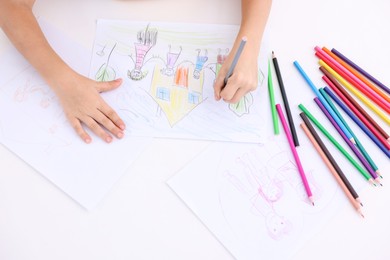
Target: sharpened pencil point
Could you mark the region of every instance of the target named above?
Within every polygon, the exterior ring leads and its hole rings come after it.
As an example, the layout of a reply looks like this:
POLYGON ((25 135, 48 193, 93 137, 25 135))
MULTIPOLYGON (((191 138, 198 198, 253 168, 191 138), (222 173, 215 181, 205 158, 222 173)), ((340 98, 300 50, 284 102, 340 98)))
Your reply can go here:
POLYGON ((356 145, 356 142, 353 137, 349 139, 351 140, 350 141, 355 145, 356 145))

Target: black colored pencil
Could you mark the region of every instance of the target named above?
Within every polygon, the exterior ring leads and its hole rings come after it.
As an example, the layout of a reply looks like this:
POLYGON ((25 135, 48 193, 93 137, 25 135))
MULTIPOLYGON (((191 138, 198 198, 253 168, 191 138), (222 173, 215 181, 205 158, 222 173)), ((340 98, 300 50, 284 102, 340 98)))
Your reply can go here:
POLYGON ((290 107, 288 101, 287 95, 285 89, 282 78, 277 59, 273 51, 272 52, 272 58, 277 78, 280 89, 282 95, 283 101, 287 116, 290 128, 294 143, 296 147, 299 146, 298 136, 297 135, 293 120, 291 113, 290 107))
POLYGON ((331 154, 315 130, 310 121, 304 113, 302 112, 300 115, 309 130, 323 151, 326 156, 329 160, 342 180, 353 197, 357 201, 361 204, 360 199, 359 201, 359 196, 352 186, 351 184, 331 154))

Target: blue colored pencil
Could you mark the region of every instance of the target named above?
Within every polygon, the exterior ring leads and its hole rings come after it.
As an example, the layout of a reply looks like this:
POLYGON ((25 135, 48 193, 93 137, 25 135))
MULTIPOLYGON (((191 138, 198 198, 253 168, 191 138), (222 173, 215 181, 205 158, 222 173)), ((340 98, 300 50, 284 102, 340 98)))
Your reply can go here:
POLYGON ((390 153, 387 149, 379 140, 357 117, 354 113, 350 111, 350 110, 333 92, 329 91, 327 91, 327 86, 324 90, 328 92, 327 93, 347 114, 366 134, 383 152, 389 159, 390 157, 390 153))
POLYGON ((352 136, 334 112, 330 107, 321 94, 317 88, 302 68, 299 64, 298 61, 294 61, 295 66, 316 95, 319 99, 321 102, 329 112, 339 126, 351 142, 355 144, 355 142, 352 136))
POLYGON ((342 116, 338 110, 335 106, 327 93, 327 91, 330 91, 330 89, 326 87, 324 87, 328 90, 326 91, 324 88, 320 88, 319 90, 327 102, 342 122, 353 137, 356 143, 356 145, 373 169, 378 175, 382 177, 378 169, 378 167, 372 159, 366 150, 357 137, 342 116))

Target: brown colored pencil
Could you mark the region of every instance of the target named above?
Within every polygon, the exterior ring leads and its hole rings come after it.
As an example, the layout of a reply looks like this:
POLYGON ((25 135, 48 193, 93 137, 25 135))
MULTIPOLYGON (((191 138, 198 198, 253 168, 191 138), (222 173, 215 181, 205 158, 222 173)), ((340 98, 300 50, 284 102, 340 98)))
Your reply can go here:
POLYGON ((342 189, 351 203, 352 205, 361 216, 364 217, 361 210, 360 205, 355 199, 341 178, 328 157, 326 155, 319 145, 316 140, 313 136, 308 128, 305 123, 300 124, 300 125, 304 131, 323 160, 342 189))
POLYGON ((331 154, 327 148, 314 128, 305 114, 302 112, 300 115, 304 122, 306 127, 308 128, 311 134, 321 148, 323 152, 329 160, 333 166, 339 176, 355 200, 361 204, 362 206, 359 196, 345 175, 331 154))

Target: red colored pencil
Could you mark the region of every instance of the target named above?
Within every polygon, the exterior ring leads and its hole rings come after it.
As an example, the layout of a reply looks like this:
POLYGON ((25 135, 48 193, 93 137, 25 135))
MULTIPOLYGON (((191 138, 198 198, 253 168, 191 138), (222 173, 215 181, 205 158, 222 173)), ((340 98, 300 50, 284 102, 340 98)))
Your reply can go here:
POLYGON ((375 102, 375 104, 382 108, 382 109, 388 113, 390 113, 390 104, 384 100, 380 97, 376 96, 366 89, 364 88, 360 85, 337 66, 336 66, 334 62, 329 59, 329 56, 327 57, 318 51, 314 54, 321 59, 330 67, 335 71, 341 76, 348 81, 357 89, 370 99, 375 102))
POLYGON ((386 93, 382 91, 373 84, 361 74, 356 70, 335 54, 325 47, 323 47, 322 50, 330 56, 354 75, 358 78, 374 91, 388 102, 390 102, 390 96, 386 95, 386 93))
MULTIPOLYGON (((332 86, 330 83, 330 87, 333 89, 337 88, 342 94, 338 94, 348 106, 370 130, 371 132, 375 132, 371 129, 372 125, 386 140, 390 140, 390 137, 386 132, 360 105, 338 82, 325 68, 321 66, 320 69, 332 84, 332 86), (345 101, 342 97, 345 97, 349 102, 345 101), (361 113, 359 113, 355 111, 356 109, 360 112, 361 113)), ((329 85, 328 81, 324 80, 328 83, 329 85)))
POLYGON ((334 91, 343 101, 359 118, 380 141, 386 148, 386 149, 390 150, 390 145, 378 131, 368 122, 364 116, 362 116, 360 112, 348 101, 334 84, 325 76, 323 76, 323 78, 334 91))

